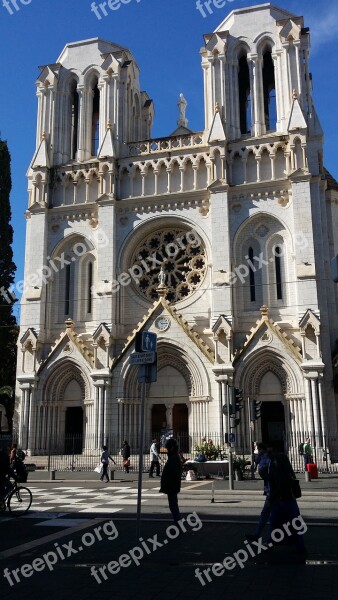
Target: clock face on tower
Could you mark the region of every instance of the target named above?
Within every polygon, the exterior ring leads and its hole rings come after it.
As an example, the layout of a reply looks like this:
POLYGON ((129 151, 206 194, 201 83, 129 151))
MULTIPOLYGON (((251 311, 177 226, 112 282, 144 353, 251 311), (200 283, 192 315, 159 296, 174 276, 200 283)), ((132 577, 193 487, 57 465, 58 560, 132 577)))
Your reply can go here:
POLYGON ((155 327, 160 331, 165 331, 168 329, 169 329, 171 323, 169 318, 165 316, 159 316, 155 321, 155 327))
POLYGON ((207 262, 205 249, 202 240, 194 230, 189 231, 173 227, 159 230, 147 235, 137 247, 132 256, 131 267, 137 266, 142 274, 136 288, 139 293, 152 302, 158 298, 157 290, 160 284, 166 289, 165 297, 169 302, 174 303, 189 297, 196 290, 200 287, 204 280, 207 269, 207 262))

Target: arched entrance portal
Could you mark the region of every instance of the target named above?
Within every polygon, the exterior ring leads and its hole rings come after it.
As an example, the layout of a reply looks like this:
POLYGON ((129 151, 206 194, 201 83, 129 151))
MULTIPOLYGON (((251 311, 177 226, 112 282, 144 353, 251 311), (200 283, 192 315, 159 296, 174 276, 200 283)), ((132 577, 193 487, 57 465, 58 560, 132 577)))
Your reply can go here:
POLYGON ((284 445, 286 432, 285 421, 284 398, 283 389, 280 380, 274 372, 268 371, 262 378, 260 384, 258 399, 262 401, 261 414, 261 438, 264 443, 274 445, 278 451, 283 452, 285 449, 284 445))
POLYGON ((262 404, 261 419, 262 440, 263 440, 265 444, 274 446, 280 452, 284 452, 285 448, 284 446, 285 436, 285 417, 283 404, 280 402, 265 402, 262 404))
POLYGON ((83 407, 69 407, 66 409, 65 420, 65 454, 78 454, 82 452, 83 444, 83 407))
POLYGON ((149 400, 151 411, 151 417, 150 430, 156 438, 165 430, 169 430, 176 437, 187 439, 189 431, 189 394, 186 380, 181 372, 173 366, 166 366, 159 370, 157 382, 152 384, 150 388, 149 400))

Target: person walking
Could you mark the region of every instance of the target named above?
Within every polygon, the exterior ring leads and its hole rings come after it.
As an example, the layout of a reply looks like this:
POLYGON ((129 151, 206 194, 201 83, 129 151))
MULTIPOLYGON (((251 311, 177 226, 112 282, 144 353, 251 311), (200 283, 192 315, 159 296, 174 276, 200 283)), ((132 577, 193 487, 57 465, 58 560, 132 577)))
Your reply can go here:
POLYGON ((264 483, 263 492, 265 497, 265 501, 261 512, 259 521, 254 533, 246 534, 246 539, 250 541, 256 541, 260 538, 265 527, 269 520, 271 508, 269 493, 269 468, 271 459, 268 455, 266 445, 260 442, 255 442, 257 449, 256 459, 255 461, 258 468, 258 472, 264 483))
MULTIPOLYGON (((288 457, 282 453, 277 453, 276 448, 270 447, 268 450, 268 455, 270 459, 270 463, 268 471, 269 494, 271 510, 270 515, 270 536, 269 541, 271 541, 271 535, 274 530, 281 528, 284 524, 292 522, 296 518, 300 517, 300 512, 297 501, 294 495, 292 482, 296 477, 288 457)), ((297 550, 301 555, 306 553, 304 541, 304 534, 300 535, 294 531, 291 537, 291 541, 295 544, 297 550)))
POLYGON ((307 465, 312 463, 313 461, 313 453, 312 448, 310 443, 311 441, 309 437, 305 440, 305 442, 303 448, 303 453, 304 465, 305 473, 307 470, 307 465))
POLYGON ((130 463, 130 457, 131 453, 129 444, 128 444, 127 440, 124 440, 121 450, 121 452, 123 463, 123 468, 125 473, 129 473, 130 463))
POLYGON ((181 488, 181 478, 182 468, 179 453, 178 443, 175 439, 171 438, 166 442, 166 447, 168 455, 167 461, 164 466, 161 479, 160 492, 161 493, 167 494, 169 508, 173 517, 174 522, 177 523, 181 517, 178 504, 178 494, 181 488))
POLYGON ((153 476, 154 469, 156 469, 156 476, 160 476, 160 458, 158 450, 157 441, 156 439, 153 439, 152 442, 150 449, 150 464, 149 477, 152 478, 153 476))
POLYGON ((102 448, 103 451, 101 455, 102 471, 100 478, 101 482, 105 476, 107 484, 109 481, 108 468, 109 462, 109 458, 116 466, 116 463, 109 453, 106 445, 105 444, 102 448))

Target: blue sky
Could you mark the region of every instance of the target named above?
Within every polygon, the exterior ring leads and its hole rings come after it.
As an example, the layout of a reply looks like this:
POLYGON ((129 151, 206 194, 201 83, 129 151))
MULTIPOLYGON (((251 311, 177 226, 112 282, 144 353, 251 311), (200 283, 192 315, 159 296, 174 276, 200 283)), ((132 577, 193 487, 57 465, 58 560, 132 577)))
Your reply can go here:
MULTIPOLYGON (((133 0, 114 11, 107 9, 109 14, 99 20, 91 10, 91 0, 32 0, 26 5, 16 0, 19 11, 12 8, 13 15, 1 4, 6 0, 0 0, 0 42, 1 54, 0 129, 2 139, 7 139, 12 157, 13 190, 11 195, 13 223, 15 234, 13 249, 17 270, 16 281, 22 280, 23 272, 25 228, 24 213, 27 207, 27 185, 25 175, 34 151, 37 103, 35 93, 35 81, 39 73, 38 66, 55 62, 66 43, 87 38, 100 37, 130 48, 141 68, 141 87, 153 98, 155 105, 155 120, 152 137, 168 135, 176 127, 178 95, 183 92, 188 102, 187 115, 190 127, 195 130, 203 130, 203 83, 199 52, 203 42, 203 33, 212 32, 231 10, 260 3, 252 0, 233 0, 221 9, 213 8, 213 14, 204 18, 196 8, 196 0, 133 0)), ((336 148, 338 129, 338 89, 336 40, 338 36, 338 0, 282 0, 273 3, 305 18, 305 26, 310 26, 312 43, 311 68, 313 76, 315 102, 325 133, 325 164, 337 179, 338 175, 336 148)), ((19 306, 14 309, 18 315, 19 306)))

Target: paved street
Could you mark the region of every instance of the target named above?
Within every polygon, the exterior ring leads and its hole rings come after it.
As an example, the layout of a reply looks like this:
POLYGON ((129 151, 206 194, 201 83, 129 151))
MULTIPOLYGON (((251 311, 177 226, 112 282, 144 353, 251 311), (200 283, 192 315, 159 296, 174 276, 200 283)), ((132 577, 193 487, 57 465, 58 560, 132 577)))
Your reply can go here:
POLYGON ((251 557, 244 534, 253 530, 263 502, 260 480, 236 483, 237 489, 229 493, 227 481, 183 482, 180 505, 185 521, 185 530, 176 535, 168 510, 166 497, 158 493, 159 479, 149 480, 146 475, 143 480, 141 541, 136 538, 136 516, 137 483, 135 474, 128 476, 117 473, 115 482, 102 483, 92 474, 75 473, 57 474, 57 481, 48 481, 47 474, 33 473, 28 482, 34 496, 32 509, 25 518, 14 519, 7 513, 1 515, 0 559, 2 598, 8 600, 32 600, 42 593, 49 600, 75 598, 107 598, 114 594, 122 600, 142 598, 167 600, 173 598, 211 598, 227 596, 235 599, 264 597, 319 600, 324 597, 330 600, 337 597, 338 581, 338 541, 337 537, 338 495, 337 479, 323 476, 318 482, 302 483, 303 496, 299 504, 308 528, 306 535, 307 555, 305 561, 300 559, 292 548, 282 545, 267 550, 253 546, 251 557), (236 562, 233 568, 216 577, 211 569, 214 563, 220 563, 240 550, 250 555, 243 563, 236 562), (129 552, 138 545, 135 558, 131 559, 129 552), (125 554, 123 567, 116 562, 125 554), (46 567, 48 560, 56 563, 46 567), (195 569, 201 570, 197 579, 195 569), (106 567, 109 562, 112 573, 106 567), (3 574, 7 567, 7 579, 3 574))

